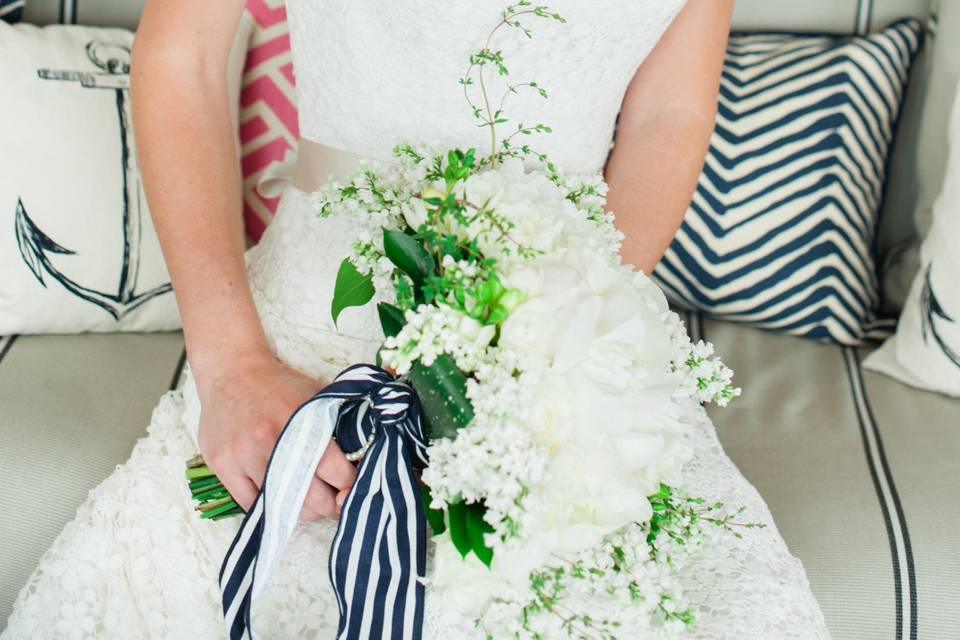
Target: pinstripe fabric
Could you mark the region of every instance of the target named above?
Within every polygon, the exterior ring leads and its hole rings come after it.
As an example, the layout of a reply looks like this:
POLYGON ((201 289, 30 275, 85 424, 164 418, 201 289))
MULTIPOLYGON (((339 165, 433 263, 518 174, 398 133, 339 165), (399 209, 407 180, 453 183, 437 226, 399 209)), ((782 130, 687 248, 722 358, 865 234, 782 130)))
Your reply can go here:
POLYGON ((879 294, 873 251, 878 212, 884 188, 886 162, 912 60, 921 43, 922 32, 918 21, 906 20, 865 38, 772 34, 734 35, 731 39, 723 75, 717 126, 695 196, 678 233, 654 275, 676 304, 714 316, 791 334, 851 344, 888 335, 893 323, 875 318, 879 294))
POLYGON ((80 0, 60 0, 60 22, 63 24, 77 24, 77 6, 80 0))
POLYGON ((19 21, 21 19, 26 0, 0 0, 0 19, 11 23, 19 21))
POLYGON ((857 0, 856 23, 854 29, 854 33, 858 35, 865 35, 869 31, 872 19, 873 0, 857 0))
POLYGON ((0 364, 12 346, 17 337, 15 334, 11 336, 0 336, 0 364))
POLYGON ((169 387, 170 392, 178 389, 182 382, 185 367, 187 360, 186 350, 183 349, 174 370, 169 387))
POLYGON ((875 489, 883 515, 890 547, 894 579, 896 616, 895 640, 916 640, 918 628, 917 621, 917 585, 912 546, 904 512, 887 459, 880 433, 864 387, 860 360, 855 350, 848 347, 843 349, 844 361, 862 436, 864 449, 875 489))
POLYGON ((764 497, 789 548, 802 561, 835 640, 908 640, 937 640, 960 637, 960 554, 955 543, 960 520, 960 501, 956 489, 960 481, 960 431, 956 428, 960 400, 913 389, 867 370, 861 376, 856 361, 869 353, 869 349, 848 350, 707 319, 704 324, 707 337, 727 356, 745 395, 729 408, 709 410, 725 450, 764 497))
POLYGON ((417 640, 421 637, 425 591, 420 580, 426 569, 426 524, 421 498, 414 471, 426 467, 426 442, 420 418, 419 400, 410 386, 396 382, 386 371, 367 365, 355 365, 342 372, 334 382, 299 408, 288 421, 272 453, 261 489, 225 557, 220 574, 223 610, 230 640, 252 639, 251 612, 254 598, 262 593, 294 527, 318 462, 332 437, 346 454, 359 452, 363 455, 358 474, 341 511, 338 531, 331 544, 329 573, 340 611, 339 639, 373 638, 417 640))

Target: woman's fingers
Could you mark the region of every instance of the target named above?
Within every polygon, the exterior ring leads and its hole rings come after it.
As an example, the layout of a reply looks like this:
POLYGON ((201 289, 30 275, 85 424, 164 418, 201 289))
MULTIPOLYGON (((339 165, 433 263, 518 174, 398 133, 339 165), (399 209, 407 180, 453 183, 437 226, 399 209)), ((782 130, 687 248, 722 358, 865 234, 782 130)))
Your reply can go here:
POLYGON ((249 510, 255 500, 258 493, 258 489, 251 479, 243 475, 217 474, 222 483, 236 503, 245 511, 249 510))
POLYGON ((336 442, 331 440, 319 462, 316 472, 316 476, 333 487, 340 490, 351 488, 356 476, 356 469, 352 463, 348 461, 336 442))
POLYGON ((335 501, 335 492, 333 488, 318 479, 319 478, 313 477, 302 508, 301 516, 304 520, 309 518, 304 517, 304 512, 315 515, 319 517, 335 517, 337 513, 337 509, 335 501))
MULTIPOLYGON (((328 517, 336 517, 339 512, 337 501, 338 493, 350 489, 356 475, 356 471, 335 442, 331 441, 321 458, 301 509, 300 520, 313 521, 328 517)), ((242 479, 236 479, 229 484, 225 484, 239 504, 246 510, 252 505, 264 476, 269 457, 269 451, 251 444, 246 447, 240 447, 243 461, 242 479), (238 488, 240 495, 233 494, 233 485, 238 488)))
POLYGON ((304 507, 299 514, 299 518, 301 521, 312 522, 318 521, 324 519, 323 515, 311 511, 304 507))

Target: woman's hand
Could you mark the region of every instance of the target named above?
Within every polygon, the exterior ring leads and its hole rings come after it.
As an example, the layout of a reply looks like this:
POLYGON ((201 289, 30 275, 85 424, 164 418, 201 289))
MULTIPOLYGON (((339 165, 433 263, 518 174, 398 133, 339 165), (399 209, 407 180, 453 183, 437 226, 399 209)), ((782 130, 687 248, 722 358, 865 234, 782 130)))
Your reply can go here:
MULTIPOLYGON (((229 108, 226 74, 228 56, 246 1, 234 0, 200 3, 187 0, 147 0, 133 49, 132 101, 138 157, 153 219, 169 270, 182 320, 191 368, 196 378, 202 406, 199 439, 204 458, 242 508, 248 509, 255 499, 274 445, 289 416, 321 387, 318 382, 283 365, 270 354, 248 283, 244 255, 240 169, 229 108), (190 15, 190 28, 184 29, 183 16, 190 15), (239 353, 236 345, 249 346, 239 353)), ((335 443, 331 443, 321 460, 300 516, 306 520, 335 515, 356 473, 335 443)))
MULTIPOLYGON (((198 389, 202 406, 199 427, 199 445, 204 458, 240 506, 247 510, 252 504, 262 483, 268 461, 275 443, 287 421, 296 409, 319 390, 322 384, 287 366, 268 353, 258 353, 238 359, 198 379, 198 389)), ((348 461, 335 442, 331 441, 319 463, 301 512, 301 520, 312 520, 335 516, 356 476, 355 467, 348 461)))

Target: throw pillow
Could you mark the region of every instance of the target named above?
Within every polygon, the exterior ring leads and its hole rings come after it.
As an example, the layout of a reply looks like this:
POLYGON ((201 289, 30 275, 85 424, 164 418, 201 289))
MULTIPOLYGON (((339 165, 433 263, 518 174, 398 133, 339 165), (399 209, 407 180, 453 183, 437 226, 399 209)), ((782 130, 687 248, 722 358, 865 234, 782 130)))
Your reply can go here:
MULTIPOLYGON (((249 0, 245 13, 254 24, 241 91, 240 135, 243 178, 244 221, 248 240, 252 243, 258 241, 279 203, 279 191, 271 178, 280 175, 292 176, 299 131, 295 87, 284 0, 249 0)), ((285 184, 290 181, 280 179, 278 184, 285 184)))
POLYGON ((772 33, 734 34, 731 38, 723 74, 717 126, 695 196, 675 239, 653 275, 677 305, 715 317, 791 334, 852 345, 888 334, 894 322, 876 318, 879 290, 874 254, 874 244, 888 155, 912 61, 922 42, 922 25, 910 18, 869 36, 833 36, 772 33))
MULTIPOLYGON (((8 25, 0 22, 0 72, 5 80, 0 110, 0 335, 22 333, 75 333, 87 331, 147 331, 176 329, 180 323, 174 296, 140 182, 131 123, 129 87, 130 46, 134 35, 128 30, 59 25, 40 28, 28 24, 8 25)), ((233 57, 242 60, 246 44, 239 33, 233 57)), ((241 65, 230 61, 238 77, 229 83, 237 87, 241 65)))
POLYGON ((942 190, 934 205, 932 225, 921 247, 921 268, 914 280, 895 335, 865 361, 865 367, 891 376, 913 386, 960 397, 960 283, 960 256, 955 245, 960 237, 960 84, 958 84, 950 121, 949 138, 949 153, 942 190))
POLYGON ((1 20, 11 23, 17 22, 21 19, 24 6, 25 6, 25 0, 0 0, 0 20, 1 20))

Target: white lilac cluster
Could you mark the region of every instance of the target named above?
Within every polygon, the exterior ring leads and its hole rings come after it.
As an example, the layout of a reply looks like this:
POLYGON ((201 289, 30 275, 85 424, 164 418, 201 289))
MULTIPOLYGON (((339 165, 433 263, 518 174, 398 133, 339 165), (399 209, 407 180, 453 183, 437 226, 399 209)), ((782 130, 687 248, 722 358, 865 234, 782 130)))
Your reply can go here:
POLYGON ((491 421, 475 417, 469 428, 461 429, 455 438, 438 440, 431 445, 431 464, 423 471, 423 480, 431 489, 434 509, 440 509, 460 500, 468 504, 483 502, 486 509, 484 520, 491 526, 491 532, 485 535, 487 546, 493 549, 495 557, 507 549, 515 547, 520 535, 536 516, 539 510, 537 495, 530 487, 539 487, 544 480, 548 453, 531 436, 524 426, 513 421, 491 421))
POLYGON ((356 232, 352 248, 351 260, 362 275, 372 273, 375 287, 388 300, 394 299, 393 284, 399 273, 395 266, 384 256, 383 229, 400 229, 405 226, 418 227, 425 209, 421 198, 416 195, 424 184, 427 171, 425 164, 414 159, 430 152, 427 147, 414 148, 408 145, 410 155, 397 153, 402 161, 389 163, 369 163, 345 184, 332 180, 310 195, 312 203, 322 217, 333 215, 349 218, 356 232))
POLYGON ((709 534, 703 526, 693 525, 683 542, 664 534, 656 537, 656 547, 648 543, 649 528, 642 524, 632 523, 607 536, 599 543, 574 554, 554 557, 553 562, 530 573, 524 587, 491 583, 487 570, 477 561, 461 561, 447 556, 449 549, 438 548, 435 562, 442 568, 455 562, 461 565, 460 578, 471 584, 497 586, 479 612, 474 623, 488 638, 514 638, 520 640, 574 637, 613 640, 624 637, 663 640, 681 637, 694 617, 678 576, 696 556, 709 534))
POLYGON ((609 187, 600 175, 578 175, 562 178, 561 188, 567 193, 567 198, 573 202, 588 218, 600 226, 600 234, 606 247, 615 254, 619 252, 624 236, 614 225, 615 218, 614 214, 606 210, 606 198, 609 187))
POLYGON ((712 343, 699 340, 695 343, 691 340, 684 325, 677 314, 670 312, 664 316, 665 323, 672 328, 672 336, 675 355, 673 359, 673 369, 682 375, 682 394, 692 397, 702 403, 712 402, 721 407, 727 406, 732 399, 742 394, 742 388, 732 386, 733 371, 722 363, 720 359, 714 356, 715 349, 712 343))
POLYGON ((526 424, 525 392, 535 384, 533 373, 522 373, 517 367, 515 355, 508 351, 492 348, 485 359, 467 381, 467 395, 475 415, 469 427, 461 430, 455 439, 434 441, 429 450, 430 466, 423 472, 423 480, 431 489, 436 509, 460 500, 473 504, 482 500, 487 510, 484 518, 493 530, 486 542, 497 554, 508 548, 514 548, 541 512, 542 503, 538 499, 542 485, 549 481, 545 476, 549 455, 545 446, 536 440, 526 424))
POLYGON ((487 348, 496 333, 496 326, 486 325, 445 304, 430 305, 421 304, 414 310, 408 310, 405 314, 406 323, 398 334, 385 340, 381 354, 383 364, 394 369, 399 376, 407 374, 415 362, 421 362, 426 366, 431 366, 439 355, 446 354, 452 356, 460 369, 468 373, 477 369, 486 357, 487 348))

